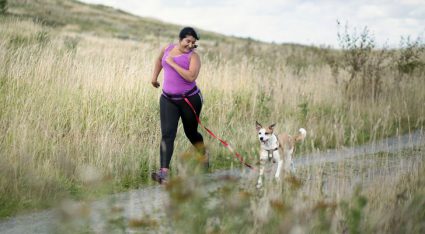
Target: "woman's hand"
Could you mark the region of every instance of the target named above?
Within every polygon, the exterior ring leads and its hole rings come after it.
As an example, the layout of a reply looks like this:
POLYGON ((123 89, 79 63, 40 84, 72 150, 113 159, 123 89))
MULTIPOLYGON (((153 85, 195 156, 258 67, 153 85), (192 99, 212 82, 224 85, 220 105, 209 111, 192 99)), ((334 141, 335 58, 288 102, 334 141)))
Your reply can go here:
POLYGON ((171 56, 167 56, 166 61, 168 65, 169 63, 170 67, 174 62, 173 57, 171 56))
POLYGON ((152 86, 156 88, 160 87, 160 83, 156 80, 152 80, 151 82, 152 86))
POLYGON ((181 67, 174 61, 172 56, 168 56, 165 60, 167 64, 168 64, 187 81, 192 82, 196 80, 199 73, 200 67, 201 66, 199 56, 198 54, 194 52, 191 57, 190 60, 189 69, 186 69, 181 67))

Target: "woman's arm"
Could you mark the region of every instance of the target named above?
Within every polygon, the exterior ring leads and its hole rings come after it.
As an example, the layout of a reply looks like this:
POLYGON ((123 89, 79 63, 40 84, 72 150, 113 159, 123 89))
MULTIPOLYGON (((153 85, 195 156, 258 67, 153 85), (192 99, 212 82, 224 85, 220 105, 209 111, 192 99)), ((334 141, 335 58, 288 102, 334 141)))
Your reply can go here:
POLYGON ((200 70, 201 64, 200 59, 198 54, 194 52, 191 56, 190 62, 189 69, 187 70, 181 67, 176 63, 174 62, 173 57, 169 56, 166 58, 166 62, 174 69, 186 80, 190 82, 192 82, 196 80, 198 76, 200 70))
POLYGON ((162 69, 162 65, 161 61, 165 51, 166 47, 164 47, 161 51, 159 55, 155 61, 155 63, 152 77, 151 84, 156 88, 158 88, 160 85, 158 81, 157 80, 160 73, 162 69))

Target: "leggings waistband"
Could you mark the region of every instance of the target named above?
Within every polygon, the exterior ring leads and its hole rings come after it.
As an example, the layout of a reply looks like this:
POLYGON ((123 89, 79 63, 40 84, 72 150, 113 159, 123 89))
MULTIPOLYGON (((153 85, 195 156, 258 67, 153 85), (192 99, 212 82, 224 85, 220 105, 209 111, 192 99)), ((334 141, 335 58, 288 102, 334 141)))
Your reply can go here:
POLYGON ((166 93, 163 89, 162 95, 168 99, 175 100, 181 100, 185 98, 186 97, 190 97, 199 93, 200 91, 196 85, 195 87, 188 91, 188 92, 181 94, 172 94, 166 93))

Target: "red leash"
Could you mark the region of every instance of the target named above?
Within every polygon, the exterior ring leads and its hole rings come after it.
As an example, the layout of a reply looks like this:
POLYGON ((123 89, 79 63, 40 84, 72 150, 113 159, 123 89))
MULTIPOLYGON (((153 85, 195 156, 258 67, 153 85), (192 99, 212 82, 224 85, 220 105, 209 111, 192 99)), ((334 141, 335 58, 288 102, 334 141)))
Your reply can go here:
POLYGON ((233 153, 234 153, 241 163, 245 165, 247 167, 253 170, 255 170, 256 169, 249 164, 245 162, 243 158, 238 152, 234 151, 232 147, 224 140, 218 137, 210 130, 204 126, 202 124, 193 106, 189 100, 185 97, 183 97, 185 101, 189 106, 191 108, 193 113, 194 113, 198 123, 201 126, 213 137, 217 139, 227 148, 233 153))

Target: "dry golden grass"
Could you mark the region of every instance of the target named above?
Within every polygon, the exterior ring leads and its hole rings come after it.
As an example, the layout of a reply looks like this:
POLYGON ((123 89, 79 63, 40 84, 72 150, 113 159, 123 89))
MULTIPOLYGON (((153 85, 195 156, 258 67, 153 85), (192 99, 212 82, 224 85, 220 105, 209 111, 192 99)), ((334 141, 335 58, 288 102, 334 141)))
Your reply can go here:
POLYGON ((394 153, 385 153, 369 155, 360 155, 351 159, 299 167, 296 177, 290 177, 278 182, 268 179, 261 190, 255 188, 256 176, 242 175, 241 179, 221 181, 221 187, 211 182, 206 183, 195 174, 192 166, 186 166, 188 161, 181 162, 185 175, 175 177, 166 187, 170 200, 170 207, 166 208, 167 215, 172 221, 169 228, 175 233, 198 233, 202 232, 215 233, 338 233, 346 232, 353 233, 421 233, 424 229, 422 223, 424 203, 423 174, 425 173, 422 147, 394 153), (190 216, 195 212, 197 217, 190 216))
MULTIPOLYGON (((52 206, 51 202, 67 196, 78 199, 87 195, 88 187, 85 179, 79 173, 91 167, 96 183, 112 185, 108 188, 101 187, 109 192, 138 187, 146 182, 150 171, 157 169, 160 136, 158 106, 160 91, 151 87, 150 81, 153 62, 159 51, 158 43, 97 37, 83 33, 61 31, 29 21, 10 17, 2 17, 0 23, 0 130, 0 171, 1 217, 20 210, 52 206)), ((202 121, 220 136, 227 140, 251 162, 255 162, 257 151, 255 128, 255 120, 265 123, 277 122, 278 131, 295 132, 300 126, 308 130, 308 138, 299 153, 358 144, 423 127, 425 113, 425 97, 422 72, 397 87, 393 83, 390 69, 380 99, 373 103, 366 100, 350 100, 345 97, 343 86, 335 81, 329 66, 320 62, 313 66, 299 68, 297 64, 289 64, 290 58, 298 57, 302 61, 312 59, 306 51, 265 44, 218 45, 205 43, 205 47, 199 50, 203 65, 198 82, 205 99, 202 121)), ((240 165, 229 153, 210 138, 205 136, 212 158, 213 169, 227 168, 240 165)), ((175 155, 179 155, 191 148, 188 142, 179 129, 175 155)), ((337 77, 345 81, 349 76, 343 70, 337 77)))

